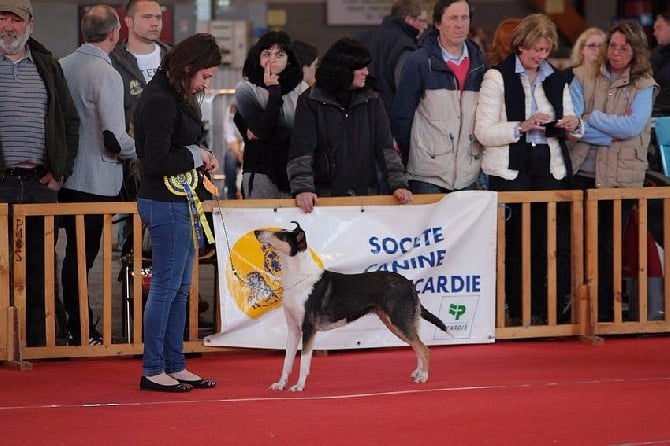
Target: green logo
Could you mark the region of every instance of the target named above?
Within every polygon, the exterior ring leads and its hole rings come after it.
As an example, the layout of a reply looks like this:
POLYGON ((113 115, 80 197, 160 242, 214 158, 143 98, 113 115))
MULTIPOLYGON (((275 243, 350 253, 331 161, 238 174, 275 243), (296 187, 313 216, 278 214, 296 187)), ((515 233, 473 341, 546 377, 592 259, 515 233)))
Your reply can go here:
POLYGON ((451 303, 449 307, 449 314, 453 315, 457 321, 461 318, 460 317, 466 313, 466 306, 464 305, 455 304, 451 303))

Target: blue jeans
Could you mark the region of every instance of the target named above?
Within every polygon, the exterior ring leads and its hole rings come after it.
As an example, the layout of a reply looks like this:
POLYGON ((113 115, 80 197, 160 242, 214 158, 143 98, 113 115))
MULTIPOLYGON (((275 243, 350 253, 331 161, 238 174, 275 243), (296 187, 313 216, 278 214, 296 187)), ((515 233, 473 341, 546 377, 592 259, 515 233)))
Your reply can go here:
POLYGON ((146 199, 138 199, 138 210, 142 221, 147 227, 151 238, 152 254, 152 279, 144 314, 144 340, 143 373, 147 377, 165 372, 174 373, 186 368, 183 352, 183 339, 187 310, 187 300, 192 280, 192 268, 195 251, 192 235, 192 226, 187 202, 165 202, 146 199))
POLYGON ((226 192, 226 199, 236 199, 237 189, 237 185, 236 183, 238 172, 241 166, 235 154, 232 150, 227 150, 224 156, 224 173, 225 177, 224 181, 226 192))
POLYGON ((425 182, 416 180, 410 180, 409 183, 412 193, 417 194, 428 194, 447 193, 451 191, 440 186, 425 182))

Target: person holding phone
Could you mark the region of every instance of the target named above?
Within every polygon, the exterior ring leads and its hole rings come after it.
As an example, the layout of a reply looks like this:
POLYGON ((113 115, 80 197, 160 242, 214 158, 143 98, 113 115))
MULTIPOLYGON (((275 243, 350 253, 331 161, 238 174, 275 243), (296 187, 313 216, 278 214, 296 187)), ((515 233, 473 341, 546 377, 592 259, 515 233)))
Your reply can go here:
MULTIPOLYGON (((488 175, 489 189, 500 191, 547 190, 561 189, 573 185, 572 169, 564 137, 568 132, 578 138, 581 134, 581 122, 574 112, 569 89, 564 76, 546 60, 557 46, 558 38, 555 24, 545 14, 533 14, 523 18, 511 35, 512 54, 486 73, 482 82, 476 113, 475 136, 483 146, 482 170, 488 175)), ((546 317, 546 205, 538 204, 532 205, 532 314, 536 323, 542 323, 546 317)), ((506 256, 506 293, 510 320, 518 320, 521 316, 521 218, 519 205, 509 205, 510 217, 506 226, 507 249, 506 256)), ((565 268, 560 268, 557 281, 559 285, 558 296, 560 308, 567 306, 569 283, 569 256, 565 268)))

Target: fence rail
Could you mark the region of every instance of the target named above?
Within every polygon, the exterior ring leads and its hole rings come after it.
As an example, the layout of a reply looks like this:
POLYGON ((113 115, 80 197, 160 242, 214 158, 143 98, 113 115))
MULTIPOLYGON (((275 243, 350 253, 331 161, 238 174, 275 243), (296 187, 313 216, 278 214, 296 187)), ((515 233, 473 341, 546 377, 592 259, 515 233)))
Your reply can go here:
MULTIPOLYGON (((142 237, 134 237, 132 253, 119 260, 113 248, 114 214, 131 214, 133 234, 143 234, 135 203, 84 203, 0 205, 0 347, 0 360, 15 362, 37 358, 129 355, 142 353, 142 317, 132 318, 131 328, 121 335, 114 328, 123 311, 121 286, 113 276, 124 258, 133 278, 142 277, 142 237), (56 335, 57 257, 55 249, 58 232, 57 218, 64 215, 75 215, 78 244, 79 293, 81 332, 86 334, 92 322, 88 318, 89 294, 101 295, 103 345, 63 346, 56 335), (38 347, 26 346, 26 284, 32 272, 26 270, 24 251, 26 219, 44 217, 44 234, 45 288, 44 292, 46 344, 38 347), (100 280, 94 285, 86 279, 84 232, 85 218, 89 214, 104 215, 104 224, 99 261, 102 265, 100 280)), ((670 187, 576 191, 510 192, 499 193, 496 306, 496 337, 500 339, 570 336, 580 336, 596 342, 599 335, 633 333, 657 333, 670 331, 670 323, 664 313, 662 320, 647 320, 648 290, 646 237, 638 237, 638 268, 636 276, 638 318, 633 318, 624 311, 631 301, 626 302, 622 284, 621 261, 616 261, 613 268, 614 320, 606 323, 598 320, 598 238, 599 202, 611 202, 614 213, 613 250, 615 259, 622 259, 624 224, 620 211, 632 200, 639 214, 638 234, 646 234, 651 217, 657 227, 664 228, 670 224, 670 187), (517 205, 521 210, 522 233, 521 244, 523 278, 531 278, 531 207, 537 203, 546 203, 547 284, 555 284, 557 277, 557 252, 560 247, 559 206, 569 206, 570 236, 571 315, 568 323, 559 323, 556 310, 558 297, 554 286, 547 286, 546 322, 539 324, 531 318, 533 304, 530 281, 523 280, 521 300, 522 314, 520 324, 513 325, 506 319, 505 272, 505 229, 508 205, 517 205), (654 214, 650 217, 650 203, 654 203, 654 214), (662 223, 658 224, 656 215, 662 215, 662 223)), ((188 321, 184 347, 186 352, 222 351, 221 347, 207 347, 199 336, 198 299, 189 298, 188 321)), ((245 208, 274 208, 295 206, 293 200, 229 200, 204 203, 207 212, 216 207, 245 208)), ((349 197, 320 199, 320 206, 365 205, 394 205, 394 199, 389 196, 349 197)), ((205 262, 195 262, 191 296, 200 296, 200 270, 205 262)), ((132 280, 125 297, 142 296, 142 280, 132 280)), ((443 195, 416 195, 413 204, 424 204, 438 201, 443 195)), ((663 280, 664 309, 670 305, 670 282, 663 280)), ((142 299, 132 299, 131 314, 142 314, 142 299)), ((670 231, 661 231, 660 244, 667 247, 670 242, 670 231)), ((670 249, 664 252, 665 265, 670 261, 670 249)), ((220 320, 216 316, 215 331, 220 331, 220 320)))

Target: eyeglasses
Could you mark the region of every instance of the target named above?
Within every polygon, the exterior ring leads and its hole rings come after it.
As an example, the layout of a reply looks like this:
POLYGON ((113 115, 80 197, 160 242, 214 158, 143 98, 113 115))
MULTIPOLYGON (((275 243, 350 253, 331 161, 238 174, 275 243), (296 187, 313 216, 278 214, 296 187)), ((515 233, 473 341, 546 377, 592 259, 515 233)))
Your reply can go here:
POLYGON ((625 54, 632 53, 632 49, 631 47, 627 45, 623 45, 619 46, 611 42, 608 46, 608 51, 615 52, 617 51, 623 54, 625 54))
POLYGON ((586 48, 593 49, 597 49, 601 48, 602 45, 600 44, 587 44, 583 46, 586 48))

